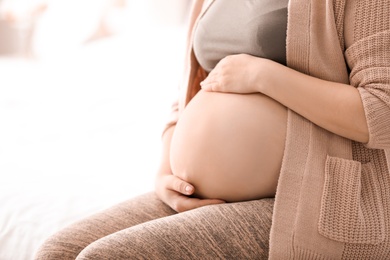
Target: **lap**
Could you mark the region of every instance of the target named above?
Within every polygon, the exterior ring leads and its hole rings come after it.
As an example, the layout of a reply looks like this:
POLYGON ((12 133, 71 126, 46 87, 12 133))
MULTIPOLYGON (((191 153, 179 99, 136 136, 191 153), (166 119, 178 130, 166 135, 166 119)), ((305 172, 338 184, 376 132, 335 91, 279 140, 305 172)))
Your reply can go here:
POLYGON ((116 205, 77 222, 60 231, 49 238, 39 249, 35 257, 37 259, 75 259, 78 254, 86 247, 93 242, 101 238, 121 230, 155 219, 171 215, 177 213, 157 198, 157 196, 152 192, 131 199, 116 205))
POLYGON ((155 193, 149 193, 121 203, 73 224, 49 238, 41 247, 37 253, 34 259, 75 259, 78 255, 78 259, 190 259, 197 258, 208 259, 215 258, 230 259, 234 258, 257 259, 268 259, 269 235, 271 225, 273 205, 273 199, 266 199, 236 203, 230 203, 203 207, 178 214, 156 197, 155 193))
POLYGON ((263 199, 261 200, 208 206, 154 220, 122 230, 98 240, 83 250, 77 259, 195 259, 264 259, 268 259, 269 235, 272 219, 273 199, 263 199))

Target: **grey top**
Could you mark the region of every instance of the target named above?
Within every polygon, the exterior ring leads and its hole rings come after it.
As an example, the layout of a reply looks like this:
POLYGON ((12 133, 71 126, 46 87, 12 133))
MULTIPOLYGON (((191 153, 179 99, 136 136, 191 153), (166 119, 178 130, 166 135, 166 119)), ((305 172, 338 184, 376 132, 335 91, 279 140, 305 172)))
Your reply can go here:
POLYGON ((286 65, 286 41, 287 19, 287 10, 288 0, 215 0, 200 20, 195 31, 194 42, 194 52, 201 66, 207 71, 211 71, 221 59, 229 55, 244 53, 259 57, 267 58, 286 65))

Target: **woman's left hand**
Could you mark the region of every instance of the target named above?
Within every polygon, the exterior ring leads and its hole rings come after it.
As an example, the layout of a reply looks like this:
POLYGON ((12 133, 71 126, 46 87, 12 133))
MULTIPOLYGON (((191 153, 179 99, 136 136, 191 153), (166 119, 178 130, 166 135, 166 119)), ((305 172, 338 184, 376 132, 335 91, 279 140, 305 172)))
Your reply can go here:
POLYGON ((259 92, 259 87, 262 69, 262 61, 263 59, 245 54, 234 55, 228 56, 221 60, 214 69, 210 72, 208 76, 201 84, 202 89, 208 91, 221 92, 225 92, 243 94, 259 92))

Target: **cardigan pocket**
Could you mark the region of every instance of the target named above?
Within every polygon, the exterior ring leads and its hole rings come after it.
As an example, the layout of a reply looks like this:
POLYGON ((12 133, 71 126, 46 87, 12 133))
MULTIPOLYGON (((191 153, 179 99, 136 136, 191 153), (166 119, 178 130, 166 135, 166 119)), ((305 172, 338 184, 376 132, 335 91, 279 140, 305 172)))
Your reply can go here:
POLYGON ((385 238, 385 226, 383 205, 381 195, 379 182, 374 171, 372 162, 361 164, 361 162, 334 157, 327 156, 325 170, 325 181, 321 204, 321 208, 319 222, 319 233, 328 238, 341 242, 363 244, 377 244, 383 242, 385 238))

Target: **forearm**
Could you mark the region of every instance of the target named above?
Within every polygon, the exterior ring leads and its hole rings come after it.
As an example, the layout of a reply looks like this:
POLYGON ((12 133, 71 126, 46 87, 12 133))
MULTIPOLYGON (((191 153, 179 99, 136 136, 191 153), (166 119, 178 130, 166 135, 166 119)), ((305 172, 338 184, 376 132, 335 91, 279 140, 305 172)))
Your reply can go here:
POLYGON ((271 61, 261 60, 263 63, 261 67, 262 73, 258 75, 267 75, 265 81, 262 77, 257 82, 261 82, 258 86, 260 92, 276 100, 287 107, 321 127, 329 131, 344 137, 360 142, 364 143, 368 142, 368 129, 364 111, 360 95, 358 91, 355 87, 345 84, 331 82, 312 77, 271 61))

